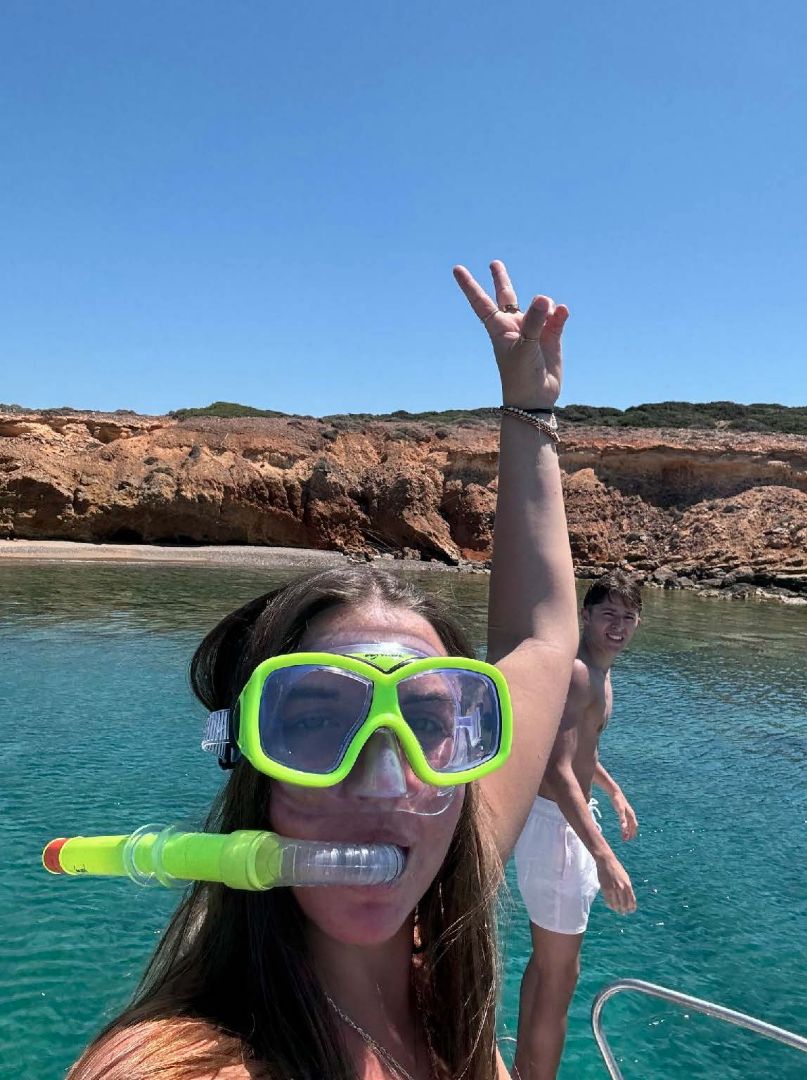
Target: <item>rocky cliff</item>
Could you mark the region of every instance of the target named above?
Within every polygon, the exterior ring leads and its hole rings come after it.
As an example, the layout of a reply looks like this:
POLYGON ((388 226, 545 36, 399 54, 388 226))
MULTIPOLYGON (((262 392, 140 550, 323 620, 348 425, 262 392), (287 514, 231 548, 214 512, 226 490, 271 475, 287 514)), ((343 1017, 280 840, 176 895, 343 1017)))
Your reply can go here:
MULTIPOLYGON (((338 550, 359 555, 391 553, 444 561, 483 564, 489 558, 496 490, 497 422, 467 421, 447 427, 392 419, 365 423, 289 418, 246 419, 145 417, 132 414, 50 413, 0 413, 0 537, 114 542, 278 545, 338 550)), ((586 428, 575 425, 563 431, 562 458, 572 550, 581 575, 616 565, 627 565, 658 584, 719 586, 740 595, 757 585, 807 593, 807 437, 751 433, 586 428)))

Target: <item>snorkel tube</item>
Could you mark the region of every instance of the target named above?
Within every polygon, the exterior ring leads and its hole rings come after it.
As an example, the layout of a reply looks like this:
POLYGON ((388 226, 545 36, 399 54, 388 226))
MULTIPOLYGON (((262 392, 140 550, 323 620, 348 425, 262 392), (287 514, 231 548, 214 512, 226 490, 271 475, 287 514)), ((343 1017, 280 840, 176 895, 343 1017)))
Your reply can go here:
POLYGON ((183 832, 173 827, 146 825, 129 835, 58 838, 47 844, 42 855, 43 868, 55 875, 125 877, 143 886, 183 887, 191 881, 218 882, 235 889, 261 891, 280 886, 351 885, 380 885, 392 883, 402 874, 406 862, 403 850, 392 844, 353 844, 289 839, 268 831, 241 830, 228 834, 183 832))

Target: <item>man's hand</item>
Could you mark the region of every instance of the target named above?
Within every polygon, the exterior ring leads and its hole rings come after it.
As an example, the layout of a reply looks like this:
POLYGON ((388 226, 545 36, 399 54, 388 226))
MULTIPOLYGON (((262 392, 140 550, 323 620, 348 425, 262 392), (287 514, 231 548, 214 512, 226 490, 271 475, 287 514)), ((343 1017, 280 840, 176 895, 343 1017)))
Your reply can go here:
POLYGON ((636 835, 638 830, 638 821, 635 812, 620 790, 618 790, 612 794, 611 799, 612 805, 619 821, 622 839, 626 841, 633 839, 636 835))
POLYGON ((596 861, 597 871, 600 884, 605 902, 613 910, 620 914, 626 914, 634 912, 637 906, 635 895, 628 873, 615 856, 609 853, 596 861))

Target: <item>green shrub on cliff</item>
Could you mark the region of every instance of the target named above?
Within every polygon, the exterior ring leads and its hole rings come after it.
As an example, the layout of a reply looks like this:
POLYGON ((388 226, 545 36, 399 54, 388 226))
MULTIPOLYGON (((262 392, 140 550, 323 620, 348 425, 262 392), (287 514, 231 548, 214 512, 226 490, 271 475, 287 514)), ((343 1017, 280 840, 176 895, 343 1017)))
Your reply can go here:
POLYGON ((807 407, 787 407, 775 404, 758 403, 747 405, 724 401, 701 403, 669 401, 636 405, 623 410, 574 405, 558 409, 558 415, 568 423, 600 424, 610 427, 694 429, 726 429, 738 431, 766 431, 807 435, 807 407))
POLYGON ((206 416, 225 417, 271 417, 277 418, 291 415, 286 413, 273 410, 260 409, 236 403, 219 401, 205 407, 179 409, 169 412, 169 416, 180 420, 192 417, 206 416))
MULTIPOLYGON (((618 428, 720 429, 743 431, 807 434, 807 407, 791 407, 762 403, 747 405, 724 401, 701 403, 669 401, 636 405, 623 410, 611 407, 570 404, 556 409, 559 420, 572 425, 591 425, 618 428)), ((416 423, 439 426, 442 430, 454 425, 464 427, 499 423, 497 413, 488 408, 466 410, 429 411, 417 413, 401 410, 385 414, 358 413, 330 415, 320 418, 338 431, 358 431, 368 422, 416 423)), ((216 402, 206 407, 174 410, 169 415, 178 419, 205 416, 228 417, 286 417, 297 415, 226 402, 216 402)))

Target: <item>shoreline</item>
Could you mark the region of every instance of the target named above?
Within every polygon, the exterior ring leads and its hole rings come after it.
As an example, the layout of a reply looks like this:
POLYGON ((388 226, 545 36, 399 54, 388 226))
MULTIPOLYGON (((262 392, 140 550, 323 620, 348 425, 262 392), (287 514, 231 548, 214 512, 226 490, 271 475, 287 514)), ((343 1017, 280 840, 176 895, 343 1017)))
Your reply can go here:
POLYGON ((352 555, 330 550, 257 545, 202 545, 196 546, 141 544, 120 544, 54 540, 0 540, 0 566, 5 562, 146 565, 211 566, 245 568, 294 569, 314 569, 345 564, 362 564, 379 561, 399 564, 429 572, 487 573, 488 571, 471 563, 451 565, 435 560, 421 560, 382 553, 376 556, 352 555))
POLYGON ((252 567, 274 567, 305 568, 335 565, 349 558, 339 552, 308 549, 238 545, 165 546, 146 544, 118 544, 52 540, 0 540, 0 565, 4 560, 38 562, 77 562, 88 563, 206 565, 252 567))
MULTIPOLYGON (((0 540, 0 563, 78 563, 82 564, 208 566, 239 568, 314 569, 349 563, 386 562, 429 573, 489 574, 488 569, 467 561, 455 566, 434 560, 421 560, 384 554, 375 556, 349 555, 337 551, 252 545, 166 546, 142 544, 117 544, 54 540, 0 540)), ((742 596, 732 596, 727 590, 708 585, 700 586, 694 583, 685 589, 665 585, 660 581, 646 580, 643 587, 668 591, 686 591, 702 597, 745 600, 774 600, 788 605, 807 606, 807 598, 783 589, 748 586, 742 596)), ((605 568, 586 567, 586 574, 577 575, 579 579, 590 580, 605 568)))

